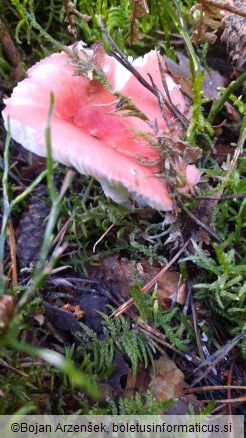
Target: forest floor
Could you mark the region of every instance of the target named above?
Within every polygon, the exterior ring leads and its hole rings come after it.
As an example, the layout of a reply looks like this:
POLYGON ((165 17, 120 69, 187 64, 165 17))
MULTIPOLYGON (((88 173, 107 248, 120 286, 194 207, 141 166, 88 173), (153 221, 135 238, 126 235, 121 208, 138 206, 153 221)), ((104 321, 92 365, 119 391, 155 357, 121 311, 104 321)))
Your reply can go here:
MULTIPOLYGON (((118 204, 106 197, 96 179, 69 170, 63 165, 30 153, 8 135, 2 119, 0 129, 0 171, 2 182, 0 261, 0 414, 28 413, 46 414, 170 414, 201 413, 245 415, 246 361, 246 153, 245 52, 246 4, 242 0, 235 10, 219 7, 216 1, 188 2, 166 1, 80 2, 76 5, 70 2, 41 0, 35 7, 31 1, 25 3, 0 0, 4 18, 0 18, 0 94, 2 111, 17 82, 24 80, 27 69, 43 58, 83 39, 89 47, 103 40, 106 52, 126 63, 129 55, 138 58, 156 47, 164 58, 166 70, 179 86, 186 103, 185 119, 172 107, 172 118, 183 125, 176 152, 180 160, 189 155, 201 173, 199 183, 186 195, 173 188, 174 209, 172 217, 149 206, 141 207, 135 200, 128 206, 118 204)), ((172 166, 175 160, 168 148, 165 158, 172 166)), ((52 121, 47 120, 46 131, 47 145, 52 121)), ((169 136, 172 147, 176 142, 169 136)))

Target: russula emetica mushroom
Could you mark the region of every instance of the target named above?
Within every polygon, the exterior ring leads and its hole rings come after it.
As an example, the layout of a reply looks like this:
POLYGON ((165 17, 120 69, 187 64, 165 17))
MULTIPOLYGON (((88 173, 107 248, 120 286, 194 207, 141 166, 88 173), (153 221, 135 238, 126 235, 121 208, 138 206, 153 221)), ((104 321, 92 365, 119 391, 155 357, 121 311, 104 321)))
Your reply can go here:
MULTIPOLYGON (((14 89, 10 98, 5 100, 6 106, 3 113, 6 128, 8 116, 10 120, 10 126, 12 138, 30 151, 41 156, 46 156, 45 129, 50 102, 50 95, 52 91, 55 99, 55 105, 51 123, 51 137, 52 155, 54 160, 74 168, 83 175, 91 175, 99 181, 106 195, 119 203, 126 202, 131 196, 158 210, 173 211, 174 203, 169 193, 165 177, 160 174, 160 152, 141 135, 138 130, 150 134, 154 140, 153 133, 149 125, 138 117, 121 117, 114 111, 116 107, 115 97, 98 81, 75 75, 75 69, 68 55, 62 52, 53 54, 39 62, 28 70, 28 77, 20 82, 14 89)), ((159 128, 163 132, 169 131, 163 118, 156 97, 140 84, 134 76, 113 58, 103 53, 97 60, 94 52, 78 45, 77 49, 82 60, 90 58, 104 73, 111 86, 123 95, 130 97, 134 105, 148 117, 150 121, 157 123, 159 128)), ((158 87, 162 88, 156 53, 153 51, 143 57, 133 61, 134 66, 147 80, 149 72, 158 87)), ((166 79, 172 100, 183 113, 185 108, 185 102, 181 92, 171 77, 166 74, 166 79)), ((187 165, 183 172, 188 184, 181 189, 188 191, 198 183, 200 173, 194 165, 187 165)), ((169 111, 164 109, 167 116, 171 119, 169 111)))

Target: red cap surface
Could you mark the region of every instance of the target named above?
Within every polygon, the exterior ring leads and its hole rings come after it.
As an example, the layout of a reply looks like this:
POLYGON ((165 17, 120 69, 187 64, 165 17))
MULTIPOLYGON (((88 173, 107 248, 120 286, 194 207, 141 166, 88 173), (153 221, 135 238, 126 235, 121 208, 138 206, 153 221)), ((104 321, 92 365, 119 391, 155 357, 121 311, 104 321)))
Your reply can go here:
MULTIPOLYGON (((3 115, 7 126, 7 116, 10 116, 11 136, 24 147, 40 156, 46 156, 45 129, 50 102, 50 93, 53 92, 55 97, 55 106, 51 124, 51 135, 52 155, 54 160, 74 168, 83 175, 90 175, 97 179, 103 187, 105 194, 120 203, 126 202, 129 197, 136 197, 157 210, 170 211, 174 206, 173 201, 169 194, 165 178, 160 176, 160 155, 158 150, 135 131, 140 130, 151 135, 154 141, 153 134, 149 125, 136 117, 120 117, 118 113, 111 113, 116 107, 115 97, 98 81, 89 79, 83 76, 75 76, 73 67, 69 58, 64 52, 49 56, 28 70, 28 77, 19 83, 14 89, 11 97, 7 99, 3 115)), ((120 91, 122 95, 129 96, 134 104, 152 121, 157 120, 159 128, 165 132, 167 128, 160 111, 157 99, 146 89, 123 67, 111 57, 104 55, 101 67, 111 85, 120 91)), ((152 76, 157 86, 161 88, 161 80, 157 73, 157 56, 154 51, 133 62, 140 73, 146 77, 148 71, 152 76)), ((170 87, 173 104, 176 98, 180 111, 184 111, 185 105, 183 96, 170 76, 166 81, 170 87)), ((187 190, 198 182, 201 173, 194 166, 187 166, 184 176, 187 180, 187 190)), ((81 49, 81 58, 94 55, 91 50, 81 49)))

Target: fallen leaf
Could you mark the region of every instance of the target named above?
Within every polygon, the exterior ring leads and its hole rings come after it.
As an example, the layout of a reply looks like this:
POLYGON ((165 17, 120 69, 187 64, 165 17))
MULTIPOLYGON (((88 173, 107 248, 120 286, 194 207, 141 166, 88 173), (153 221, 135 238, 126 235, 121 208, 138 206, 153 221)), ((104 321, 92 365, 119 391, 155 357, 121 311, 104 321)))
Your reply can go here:
POLYGON ((33 317, 35 320, 35 322, 36 320, 41 327, 44 323, 44 317, 43 313, 36 313, 34 315, 33 313, 33 317))
POLYGON ((136 375, 133 375, 132 371, 128 373, 124 394, 124 396, 129 397, 133 396, 138 392, 144 397, 148 388, 149 383, 150 379, 149 373, 149 369, 146 369, 144 363, 140 362, 138 364, 137 371, 136 375))
POLYGON ((151 381, 149 386, 152 396, 156 398, 159 401, 163 401, 178 397, 182 394, 183 388, 188 386, 184 380, 184 375, 182 371, 178 369, 175 363, 170 359, 166 356, 163 356, 154 362, 155 366, 155 369, 151 371, 151 381))
MULTIPOLYGON (((115 294, 125 299, 129 297, 129 292, 130 286, 134 284, 134 274, 137 270, 140 280, 145 284, 147 283, 160 272, 162 268, 152 266, 146 263, 132 262, 125 258, 120 258, 117 256, 110 256, 103 259, 98 267, 92 267, 89 269, 90 275, 99 276, 103 280, 104 284, 108 286, 115 294)), ((179 304, 184 304, 186 297, 186 289, 184 284, 182 282, 178 287, 180 276, 179 272, 168 270, 161 277, 157 282, 158 290, 158 299, 160 307, 170 307, 170 305, 174 299, 174 297, 179 304)))
POLYGON ((71 303, 68 303, 63 306, 64 310, 66 310, 71 312, 75 315, 78 320, 82 319, 84 317, 85 313, 80 307, 80 305, 74 305, 76 306, 69 304, 71 303))
POLYGON ((158 282, 158 292, 157 290, 158 303, 160 307, 165 308, 169 307, 174 300, 181 305, 185 304, 187 293, 187 289, 185 284, 180 281, 180 274, 175 271, 168 270, 158 282))
POLYGON ((8 324, 11 320, 13 318, 14 312, 14 306, 13 297, 10 295, 4 295, 0 297, 0 332, 4 332, 5 331, 8 324))
POLYGON ((46 310, 45 314, 49 322, 51 322, 54 326, 60 330, 73 332, 80 331, 81 333, 81 326, 76 318, 73 313, 70 312, 60 308, 56 306, 53 306, 47 303, 46 306, 46 310))
MULTIPOLYGON (((179 64, 176 63, 168 57, 164 57, 167 69, 171 73, 174 78, 180 85, 183 92, 192 98, 193 94, 190 67, 189 59, 183 54, 179 52, 177 55, 179 59, 179 64)), ((218 100, 219 94, 218 87, 225 87, 229 81, 217 71, 211 68, 204 72, 204 78, 202 86, 204 93, 204 97, 213 100, 218 100)))
POLYGON ((202 0, 191 8, 190 12, 195 20, 196 29, 193 33, 192 37, 193 41, 197 44, 201 42, 207 42, 210 44, 214 44, 217 39, 216 33, 222 25, 222 20, 225 14, 222 8, 216 8, 208 2, 202 0), (198 10, 200 12, 197 14, 198 10))

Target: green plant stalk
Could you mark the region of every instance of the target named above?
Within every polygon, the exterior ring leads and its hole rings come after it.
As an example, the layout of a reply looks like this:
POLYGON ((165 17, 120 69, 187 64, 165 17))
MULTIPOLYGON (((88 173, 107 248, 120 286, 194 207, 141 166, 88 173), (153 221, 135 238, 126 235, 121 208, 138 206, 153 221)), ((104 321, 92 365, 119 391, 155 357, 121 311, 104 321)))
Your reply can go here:
POLYGON ((10 207, 8 197, 8 183, 9 161, 9 149, 11 137, 10 130, 10 122, 8 117, 8 130, 5 143, 4 158, 4 168, 2 181, 3 189, 3 214, 1 230, 0 241, 0 296, 4 294, 5 287, 4 270, 4 251, 6 236, 7 226, 8 220, 10 213, 10 207))
MULTIPOLYGON (((46 177, 48 172, 46 168, 45 170, 41 172, 31 184, 19 195, 10 203, 10 209, 12 210, 13 207, 24 200, 42 180, 46 177)), ((57 163, 53 163, 52 169, 55 170, 58 166, 58 164, 57 163)))
POLYGON ((4 164, 3 181, 2 180, 3 188, 3 202, 4 212, 2 226, 1 233, 7 232, 6 231, 7 224, 10 208, 8 196, 8 182, 9 162, 9 150, 11 137, 10 128, 10 122, 8 117, 8 129, 5 144, 4 160, 4 164))
MULTIPOLYGON (((8 120, 8 130, 5 143, 4 160, 4 169, 2 181, 3 189, 3 199, 4 203, 3 208, 3 216, 0 239, 0 296, 4 294, 5 289, 4 268, 3 262, 4 258, 4 249, 5 245, 8 219, 14 206, 23 201, 40 182, 46 175, 47 177, 48 187, 50 196, 52 200, 52 206, 46 230, 35 277, 34 278, 34 285, 36 289, 39 286, 45 276, 45 262, 50 246, 52 239, 52 234, 60 211, 62 199, 73 177, 73 171, 69 170, 64 180, 59 196, 56 192, 53 173, 58 164, 53 164, 51 151, 50 126, 54 105, 54 96, 51 96, 51 101, 46 126, 45 135, 47 146, 47 169, 40 174, 30 186, 29 186, 18 196, 10 203, 8 199, 8 184, 9 162, 9 149, 11 137, 10 127, 10 123, 8 120)), ((50 262, 50 267, 53 266, 57 258, 57 254, 54 254, 54 256, 50 262)))
POLYGON ((51 92, 50 99, 50 105, 48 113, 48 115, 45 128, 45 135, 47 154, 47 181, 48 191, 53 204, 57 199, 56 188, 54 181, 53 162, 52 158, 51 143, 51 121, 54 109, 54 96, 53 92, 51 92))
POLYGON ((246 72, 244 72, 241 76, 230 84, 224 91, 218 101, 215 101, 212 105, 210 112, 207 118, 207 121, 211 124, 213 123, 215 118, 220 111, 223 107, 224 103, 228 100, 230 96, 235 90, 241 86, 246 79, 246 72))
MULTIPOLYGON (((7 226, 8 220, 10 216, 11 212, 16 205, 24 200, 32 191, 44 178, 47 174, 47 169, 40 174, 24 191, 13 200, 9 204, 8 193, 8 184, 9 162, 9 149, 11 137, 10 124, 8 119, 8 129, 6 138, 5 142, 4 159, 4 169, 2 181, 3 191, 3 216, 1 229, 0 240, 0 296, 4 294, 5 289, 4 268, 3 262, 4 258, 4 250, 6 238, 7 226)), ((58 166, 55 163, 52 168, 53 170, 58 166)))
POLYGON ((195 146, 198 134, 202 135, 202 142, 206 145, 206 150, 210 142, 210 137, 213 133, 213 129, 212 127, 205 118, 203 114, 202 97, 203 94, 201 86, 203 81, 204 71, 194 49, 185 24, 178 0, 172 0, 175 6, 178 14, 178 23, 174 14, 172 17, 175 24, 178 29, 183 37, 189 53, 190 63, 190 67, 193 91, 192 119, 188 128, 186 136, 188 142, 191 146, 195 146))
POLYGON ((28 355, 40 358, 59 370, 68 376, 73 386, 82 387, 94 398, 98 397, 100 393, 99 393, 97 385, 91 381, 88 376, 75 367, 71 359, 67 359, 61 354, 51 350, 34 347, 31 345, 17 340, 12 338, 8 340, 7 337, 7 346, 15 350, 15 351, 27 353, 28 355))
POLYGON ((173 2, 177 10, 178 14, 179 22, 179 26, 177 26, 177 23, 174 16, 172 16, 173 20, 175 24, 179 29, 179 30, 183 37, 188 50, 190 54, 191 65, 192 83, 194 82, 195 78, 196 75, 201 71, 201 67, 200 63, 190 39, 186 26, 185 21, 184 23, 182 12, 180 8, 178 0, 173 0, 173 2))
POLYGON ((72 170, 69 170, 65 178, 59 195, 52 205, 47 225, 44 236, 44 238, 40 253, 40 257, 37 266, 34 276, 33 285, 34 290, 37 290, 40 286, 47 274, 47 268, 49 272, 54 265, 58 257, 58 253, 54 253, 48 265, 46 267, 46 261, 50 248, 53 238, 53 231, 57 223, 57 220, 61 209, 62 201, 64 195, 72 180, 74 173, 72 170))
MULTIPOLYGON (((52 201, 52 205, 47 224, 45 232, 42 246, 40 251, 40 255, 36 270, 34 276, 33 288, 36 290, 39 288, 42 282, 46 275, 46 260, 53 238, 53 231, 57 223, 57 221, 60 211, 63 197, 66 191, 72 180, 74 173, 72 170, 68 171, 64 179, 59 195, 56 194, 56 189, 54 181, 53 162, 52 157, 51 134, 51 121, 54 108, 54 96, 51 92, 50 101, 50 105, 45 130, 45 134, 47 154, 47 177, 48 189, 50 197, 52 201)), ((53 265, 57 258, 55 255, 50 262, 50 266, 54 266, 53 265)))
POLYGON ((202 110, 202 95, 203 97, 202 85, 204 77, 204 70, 201 69, 198 75, 197 74, 193 83, 193 95, 192 114, 192 118, 186 133, 186 138, 188 142, 191 146, 195 146, 198 133, 203 137, 204 147, 207 150, 207 146, 205 140, 208 139, 208 147, 209 145, 209 139, 208 135, 211 136, 213 135, 214 131, 211 125, 204 116, 202 110))
POLYGON ((52 37, 49 33, 44 30, 42 26, 40 26, 35 17, 33 13, 29 14, 27 14, 27 17, 33 28, 39 31, 40 35, 50 42, 61 51, 64 51, 68 56, 73 57, 73 52, 67 47, 62 44, 52 37))

